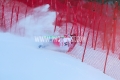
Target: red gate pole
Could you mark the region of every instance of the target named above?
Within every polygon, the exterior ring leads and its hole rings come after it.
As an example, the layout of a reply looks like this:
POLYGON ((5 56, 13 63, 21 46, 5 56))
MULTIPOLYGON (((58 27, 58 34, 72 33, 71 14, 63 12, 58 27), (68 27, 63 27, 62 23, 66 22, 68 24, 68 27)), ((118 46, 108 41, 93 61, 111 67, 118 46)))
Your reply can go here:
POLYGON ((25 17, 26 19, 27 14, 28 10, 27 12, 28 6, 28 0, 26 2, 27 5, 26 6, 25 17))
POLYGON ((7 30, 6 27, 5 16, 4 19, 4 24, 3 22, 5 30, 7 30))
POLYGON ((3 25, 4 17, 4 5, 2 3, 2 23, 3 25))
POLYGON ((105 60, 103 73, 106 73, 106 67, 108 59, 109 52, 110 46, 110 40, 107 46, 107 48, 106 59, 105 60))
POLYGON ((18 10, 16 14, 17 18, 16 17, 16 22, 18 22, 19 16, 19 7, 18 5, 18 10))
POLYGON ((4 5, 2 5, 2 20, 3 22, 4 12, 4 5))
POLYGON ((32 10, 31 15, 33 15, 34 3, 33 1, 35 0, 31 0, 30 6, 31 5, 32 6, 32 10))
POLYGON ((94 18, 93 25, 92 29, 93 27, 92 34, 92 49, 94 45, 94 40, 95 28, 94 30, 95 22, 95 12, 94 14, 94 18))
MULTIPOLYGON (((92 21, 90 23, 89 32, 88 32, 86 41, 83 54, 82 57, 82 61, 83 63, 84 59, 86 51, 87 46, 90 33, 92 21)), ((84 37, 84 36, 83 35, 83 37, 84 37)))
MULTIPOLYGON (((96 22, 95 18, 96 20, 95 15, 95 9, 93 9, 93 21, 92 30, 93 28, 92 33, 92 49, 94 46, 94 39, 95 31, 94 26, 95 28, 95 20, 96 22)), ((96 8, 96 4, 94 4, 94 8, 96 8)))
POLYGON ((5 11, 4 13, 5 9, 5 5, 4 7, 5 0, 3 2, 2 8, 3 6, 2 11, 2 17, 3 19, 2 20, 4 25, 5 31, 6 29, 6 25, 5 18, 4 14, 5 16, 5 11))
POLYGON ((56 31, 57 21, 58 21, 57 18, 57 9, 56 0, 55 1, 55 5, 56 17, 55 23, 54 32, 56 31))
POLYGON ((11 18, 10 25, 10 30, 12 26, 12 25, 13 13, 14 11, 15 1, 12 8, 11 18))
POLYGON ((70 32, 70 35, 72 35, 73 30, 74 26, 74 22, 73 24, 70 32))
POLYGON ((2 25, 4 31, 5 28, 6 30, 5 22, 4 9, 4 3, 3 5, 4 1, 2 4, 2 13, 1 18, 2 16, 1 20, 1 24, 0 25, 2 25))
POLYGON ((86 49, 89 37, 90 31, 89 29, 89 32, 88 32, 86 41, 83 54, 82 57, 82 63, 84 61, 85 53, 86 53, 86 49))

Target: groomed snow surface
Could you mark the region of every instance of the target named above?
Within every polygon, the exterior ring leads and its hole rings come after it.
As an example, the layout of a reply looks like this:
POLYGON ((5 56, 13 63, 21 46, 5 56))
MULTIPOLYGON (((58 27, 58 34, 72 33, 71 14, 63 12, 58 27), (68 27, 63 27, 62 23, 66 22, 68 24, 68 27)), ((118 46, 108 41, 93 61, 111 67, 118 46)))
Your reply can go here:
POLYGON ((86 64, 81 62, 80 60, 70 56, 70 55, 52 50, 44 48, 38 48, 39 43, 35 42, 34 37, 35 36, 44 35, 48 35, 48 33, 44 32, 47 29, 44 27, 47 27, 48 32, 51 33, 52 36, 52 30, 54 27, 53 23, 55 19, 55 13, 47 10, 48 6, 47 4, 47 6, 43 6, 39 8, 34 9, 33 11, 36 12, 36 11, 39 12, 39 13, 33 13, 33 14, 18 22, 17 27, 18 28, 22 26, 25 30, 26 33, 25 33, 24 37, 20 37, 20 36, 9 33, 0 33, 0 80, 115 80, 113 79, 97 69, 94 68, 86 64), (40 13, 45 13, 43 14, 45 15, 37 15, 39 14, 40 13), (26 23, 23 22, 26 21, 26 23))

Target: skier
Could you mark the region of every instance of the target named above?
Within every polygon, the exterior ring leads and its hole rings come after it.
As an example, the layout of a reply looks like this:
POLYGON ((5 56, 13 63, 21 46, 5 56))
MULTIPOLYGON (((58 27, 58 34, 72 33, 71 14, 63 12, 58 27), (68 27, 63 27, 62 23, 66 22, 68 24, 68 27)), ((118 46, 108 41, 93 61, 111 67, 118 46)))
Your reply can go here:
MULTIPOLYGON (((73 34, 74 35, 70 35, 72 36, 66 34, 64 36, 60 36, 56 38, 55 37, 52 41, 52 44, 54 44, 54 46, 58 47, 59 50, 58 51, 62 52, 66 52, 70 51, 71 47, 73 47, 75 38, 74 37, 70 37, 75 35, 73 34)), ((47 47, 49 44, 47 42, 45 45, 45 43, 41 43, 39 46, 39 48, 45 48, 46 46, 46 45, 47 43, 47 47)), ((51 39, 50 40, 51 42, 51 39)))
POLYGON ((66 33, 64 36, 59 38, 59 48, 60 46, 59 51, 63 52, 67 52, 71 44, 71 40, 72 40, 71 36, 67 35, 66 33))
POLYGON ((70 36, 66 35, 62 36, 61 36, 57 38, 56 37, 53 41, 53 44, 60 47, 67 46, 69 47, 70 43, 71 45, 71 40, 72 38, 70 36))

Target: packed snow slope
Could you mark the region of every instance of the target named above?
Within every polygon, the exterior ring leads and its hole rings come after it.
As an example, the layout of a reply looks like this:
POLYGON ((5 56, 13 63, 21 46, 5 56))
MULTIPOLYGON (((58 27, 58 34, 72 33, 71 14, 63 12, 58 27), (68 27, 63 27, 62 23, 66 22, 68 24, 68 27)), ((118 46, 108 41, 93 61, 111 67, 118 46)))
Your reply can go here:
POLYGON ((21 37, 7 33, 0 33, 0 54, 0 80, 114 80, 108 76, 104 74, 100 71, 86 64, 81 62, 81 61, 70 56, 66 54, 58 52, 52 51, 45 49, 40 49, 36 47, 35 48, 36 44, 32 39, 28 38, 21 37))
MULTIPOLYGON (((39 43, 35 42, 34 36, 47 35, 52 35, 51 31, 52 32, 54 28, 54 27, 53 23, 55 18, 55 12, 52 12, 48 11, 49 5, 44 6, 40 7, 39 7, 33 10, 33 11, 32 15, 27 16, 26 18, 19 21, 18 24, 15 25, 11 31, 16 32, 20 29, 24 27, 25 31, 24 37, 20 37, 20 36, 8 33, 0 33, 0 80, 113 80, 112 78, 104 74, 100 71, 84 63, 83 63, 78 59, 76 59, 64 53, 56 52, 53 50, 42 48, 43 49, 38 48, 39 43), (17 31, 14 31, 14 27, 17 25, 16 29, 15 30, 17 31), (47 29, 48 33, 46 31, 47 29)), ((49 46, 54 46, 52 45, 51 45, 49 46)))

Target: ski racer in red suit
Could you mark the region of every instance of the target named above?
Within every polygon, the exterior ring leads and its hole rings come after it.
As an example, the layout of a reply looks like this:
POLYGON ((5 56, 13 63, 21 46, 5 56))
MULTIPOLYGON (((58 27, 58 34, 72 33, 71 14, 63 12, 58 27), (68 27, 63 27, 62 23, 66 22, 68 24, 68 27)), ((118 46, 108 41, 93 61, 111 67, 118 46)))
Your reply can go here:
MULTIPOLYGON (((56 51, 64 52, 68 52, 72 51, 72 50, 74 47, 76 43, 76 35, 74 34, 70 36, 70 35, 59 36, 59 37, 53 39, 51 43, 55 45, 54 46, 58 47, 58 50, 56 51)), ((46 44, 45 43, 41 43, 39 46, 39 48, 45 48, 46 46, 46 44)), ((48 44, 47 46, 49 46, 48 44)))

